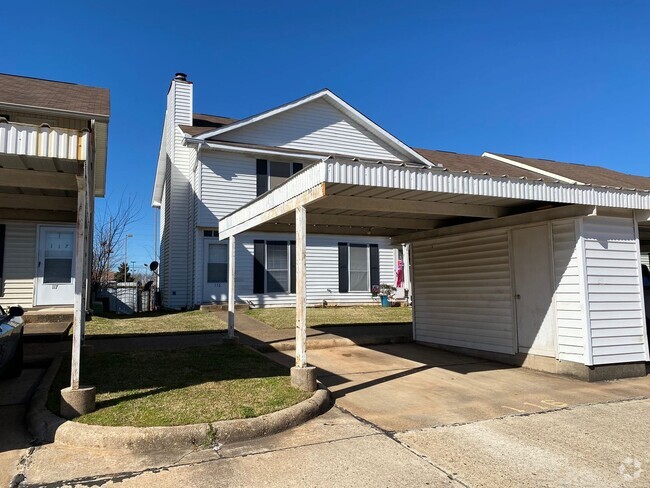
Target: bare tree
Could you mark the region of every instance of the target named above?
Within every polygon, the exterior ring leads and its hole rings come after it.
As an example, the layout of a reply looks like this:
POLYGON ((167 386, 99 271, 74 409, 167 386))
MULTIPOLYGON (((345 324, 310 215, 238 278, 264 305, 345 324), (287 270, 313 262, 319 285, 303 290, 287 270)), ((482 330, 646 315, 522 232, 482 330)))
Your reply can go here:
POLYGON ((92 287, 94 292, 104 289, 111 278, 111 264, 118 260, 124 246, 124 238, 129 227, 140 219, 141 206, 136 201, 135 197, 122 195, 116 208, 112 209, 107 205, 101 214, 95 214, 93 252, 91 269, 92 287))

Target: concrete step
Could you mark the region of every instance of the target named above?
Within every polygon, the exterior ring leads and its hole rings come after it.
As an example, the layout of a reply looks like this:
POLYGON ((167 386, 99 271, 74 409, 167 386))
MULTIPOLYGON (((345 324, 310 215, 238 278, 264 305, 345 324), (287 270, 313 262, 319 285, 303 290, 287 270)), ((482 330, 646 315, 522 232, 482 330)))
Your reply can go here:
POLYGON ((58 342, 64 340, 68 337, 68 333, 71 327, 72 323, 68 321, 64 321, 60 322, 49 322, 45 323, 31 322, 25 324, 24 329, 24 339, 26 343, 47 342, 58 342))
MULTIPOLYGON (((200 310, 207 311, 228 311, 228 304, 200 304, 200 310)), ((249 310, 250 306, 246 304, 235 304, 235 311, 242 311, 249 310)))
POLYGON ((64 322, 73 323, 73 315, 72 311, 48 311, 30 310, 25 312, 23 319, 26 323, 37 323, 41 324, 48 323, 59 323, 64 322))

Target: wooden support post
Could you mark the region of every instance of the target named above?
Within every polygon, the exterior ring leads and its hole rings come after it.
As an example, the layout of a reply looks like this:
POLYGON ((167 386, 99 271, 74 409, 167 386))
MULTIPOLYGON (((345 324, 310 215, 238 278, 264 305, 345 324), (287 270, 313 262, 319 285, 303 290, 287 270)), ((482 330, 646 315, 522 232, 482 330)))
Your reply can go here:
POLYGON ((236 240, 235 236, 229 237, 228 252, 228 338, 233 339, 235 331, 235 250, 236 240))
POLYGON ((87 191, 88 169, 84 163, 83 171, 83 175, 77 175, 78 190, 77 201, 77 216, 75 250, 75 269, 73 334, 72 345, 71 374, 71 389, 75 390, 79 389, 80 383, 80 368, 82 335, 85 319, 85 286, 86 264, 85 260, 86 252, 86 241, 87 191))
POLYGON ((306 239, 307 235, 306 218, 306 210, 304 206, 300 206, 296 208, 296 313, 296 367, 303 368, 307 367, 306 328, 306 239))

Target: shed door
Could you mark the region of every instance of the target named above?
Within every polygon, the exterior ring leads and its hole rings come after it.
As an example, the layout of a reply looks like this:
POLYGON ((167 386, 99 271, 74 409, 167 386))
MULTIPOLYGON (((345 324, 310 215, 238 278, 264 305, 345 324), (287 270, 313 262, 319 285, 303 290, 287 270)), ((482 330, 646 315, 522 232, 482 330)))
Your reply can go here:
POLYGON ((513 230, 512 235, 514 262, 516 314, 519 352, 555 357, 555 333, 552 301, 553 297, 553 290, 551 269, 552 263, 548 229, 547 225, 536 226, 513 230))
POLYGON ((223 303, 227 301, 228 285, 227 279, 228 267, 228 245, 218 243, 218 241, 211 242, 206 240, 204 246, 204 268, 203 303, 223 303))

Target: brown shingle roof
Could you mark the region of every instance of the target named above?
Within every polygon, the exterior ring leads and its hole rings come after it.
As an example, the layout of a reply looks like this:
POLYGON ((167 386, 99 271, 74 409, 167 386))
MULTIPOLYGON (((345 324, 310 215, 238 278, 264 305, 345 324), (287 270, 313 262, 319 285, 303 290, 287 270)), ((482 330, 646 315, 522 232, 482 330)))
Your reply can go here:
POLYGON ((82 114, 97 115, 108 117, 110 113, 109 89, 92 87, 70 83, 4 74, 0 74, 0 104, 3 103, 35 107, 52 110, 58 110, 82 114))
POLYGON ((552 182, 557 181, 556 179, 550 178, 528 170, 519 168, 493 159, 474 155, 461 154, 452 152, 414 148, 414 150, 432 162, 440 165, 452 172, 467 172, 475 174, 485 174, 500 177, 507 176, 513 178, 522 178, 552 182))
POLYGON ((187 125, 179 125, 182 131, 190 135, 195 136, 201 134, 215 128, 219 128, 237 121, 237 119, 226 117, 209 115, 205 114, 193 113, 193 122, 191 126, 187 125))
POLYGON ((539 169, 566 177, 579 182, 596 186, 611 187, 629 189, 650 190, 650 178, 642 176, 637 176, 623 173, 606 168, 595 166, 572 163, 560 162, 544 159, 527 158, 518 156, 500 154, 498 155, 527 165, 539 169))

